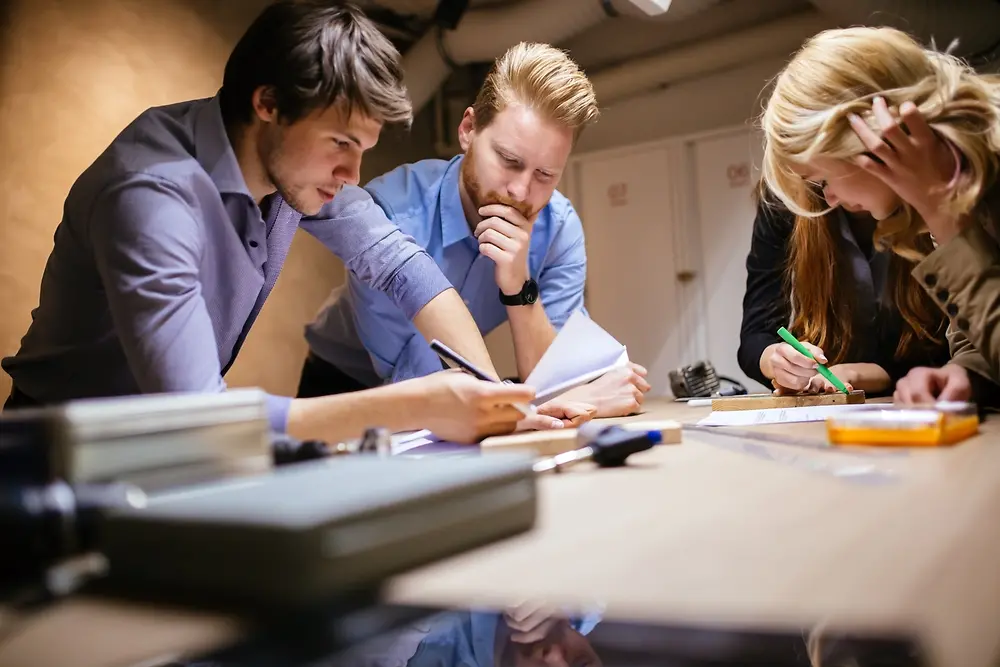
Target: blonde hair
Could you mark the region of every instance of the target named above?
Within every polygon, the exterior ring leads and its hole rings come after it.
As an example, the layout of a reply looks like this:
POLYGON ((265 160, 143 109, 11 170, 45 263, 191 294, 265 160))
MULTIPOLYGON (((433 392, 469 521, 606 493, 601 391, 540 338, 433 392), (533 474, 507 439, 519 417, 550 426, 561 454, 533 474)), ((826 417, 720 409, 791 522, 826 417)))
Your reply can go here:
MULTIPOLYGON (((961 216, 973 210, 996 179, 1000 146, 1000 78, 977 74, 964 62, 949 54, 923 47, 910 36, 893 28, 858 27, 824 31, 808 40, 774 81, 774 87, 760 120, 765 139, 762 175, 769 190, 795 215, 808 220, 830 212, 821 191, 804 181, 792 168, 820 156, 848 161, 867 151, 848 123, 849 114, 858 114, 877 134, 881 130, 870 109, 874 98, 881 95, 892 110, 909 101, 915 104, 932 129, 950 141, 964 158, 961 178, 947 205, 948 212, 961 216)), ((925 224, 905 201, 898 212, 878 223, 874 241, 915 262, 927 253, 927 244, 918 242, 918 237, 928 231, 925 224)))
POLYGON ((513 104, 520 104, 535 110, 550 119, 573 130, 574 140, 578 138, 584 128, 598 119, 599 111, 593 86, 585 74, 566 52, 546 44, 521 42, 507 50, 492 66, 473 104, 476 127, 482 129, 491 123, 496 114, 513 104))

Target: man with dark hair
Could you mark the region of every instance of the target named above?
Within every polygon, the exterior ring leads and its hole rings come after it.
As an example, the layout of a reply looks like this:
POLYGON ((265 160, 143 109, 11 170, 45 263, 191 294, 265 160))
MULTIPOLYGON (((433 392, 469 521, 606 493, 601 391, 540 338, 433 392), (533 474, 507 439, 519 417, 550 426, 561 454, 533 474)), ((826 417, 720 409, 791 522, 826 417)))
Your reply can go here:
MULTIPOLYGON (((342 259, 352 275, 385 294, 402 309, 426 338, 439 338, 491 372, 495 372, 479 331, 459 296, 428 254, 395 227, 357 184, 362 153, 376 144, 383 122, 408 123, 412 117, 396 49, 359 10, 341 3, 281 0, 265 9, 232 51, 218 96, 147 110, 128 126, 72 186, 42 280, 39 306, 17 354, 2 361, 14 384, 6 408, 52 403, 78 398, 161 392, 214 392, 226 389, 223 380, 280 272, 295 231, 300 225, 342 259)), ((296 436, 337 441, 377 424, 397 430, 429 427, 442 437, 465 441, 513 429, 520 416, 512 404, 533 399, 530 388, 478 381, 461 373, 441 372, 420 380, 347 396, 306 399, 268 397, 271 428, 296 436)))

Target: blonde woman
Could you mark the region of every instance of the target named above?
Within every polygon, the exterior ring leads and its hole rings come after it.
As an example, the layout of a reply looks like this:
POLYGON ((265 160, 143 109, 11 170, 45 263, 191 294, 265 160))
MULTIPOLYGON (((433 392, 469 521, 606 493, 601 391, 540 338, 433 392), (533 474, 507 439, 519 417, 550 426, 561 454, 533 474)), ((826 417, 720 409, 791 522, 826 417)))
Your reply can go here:
MULTIPOLYGON (((1000 193, 995 187, 1000 147, 1000 80, 975 73, 958 58, 923 47, 906 34, 890 28, 852 28, 822 32, 808 41, 777 78, 761 120, 765 136, 763 176, 768 189, 799 219, 820 218, 839 206, 851 212, 866 211, 876 219, 875 242, 914 262, 912 275, 949 319, 948 337, 953 359, 941 369, 915 368, 896 385, 895 398, 904 403, 965 399, 992 400, 1000 374, 1000 229, 1000 193)), ((830 293, 831 302, 846 295, 830 293)), ((919 332, 920 322, 909 323, 919 332)))

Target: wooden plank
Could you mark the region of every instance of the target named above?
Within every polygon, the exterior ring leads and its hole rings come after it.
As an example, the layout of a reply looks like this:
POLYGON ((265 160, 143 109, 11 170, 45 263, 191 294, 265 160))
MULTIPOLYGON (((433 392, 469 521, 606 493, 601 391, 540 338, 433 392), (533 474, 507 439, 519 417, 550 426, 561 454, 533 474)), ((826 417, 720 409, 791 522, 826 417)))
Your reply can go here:
POLYGON ((780 395, 766 394, 761 394, 716 398, 712 400, 712 411, 752 410, 774 408, 786 408, 797 407, 853 404, 862 404, 866 403, 864 391, 856 390, 847 395, 840 392, 825 394, 780 395))
MULTIPOLYGON (((551 456, 575 449, 581 446, 577 441, 577 429, 552 429, 554 430, 534 431, 487 438, 481 442, 481 449, 483 453, 511 451, 517 449, 532 449, 540 456, 551 456)), ((629 430, 643 431, 658 430, 661 434, 662 440, 661 444, 679 444, 681 440, 681 424, 673 420, 650 420, 626 421, 608 425, 620 426, 629 430)))

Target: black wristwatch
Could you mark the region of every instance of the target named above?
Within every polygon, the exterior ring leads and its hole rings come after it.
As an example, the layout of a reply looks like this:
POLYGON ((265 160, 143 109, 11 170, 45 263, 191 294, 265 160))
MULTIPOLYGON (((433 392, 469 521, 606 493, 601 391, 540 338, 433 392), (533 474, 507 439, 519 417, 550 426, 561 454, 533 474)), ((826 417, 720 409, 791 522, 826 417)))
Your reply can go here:
POLYGON ((534 304, 538 298, 538 286, 535 280, 529 279, 524 284, 520 292, 514 295, 506 295, 501 288, 499 295, 501 303, 506 306, 517 306, 534 304))

